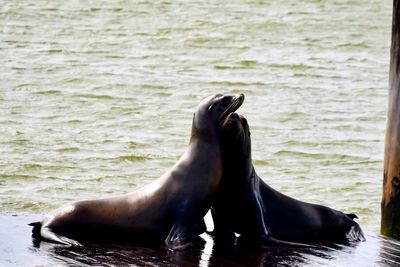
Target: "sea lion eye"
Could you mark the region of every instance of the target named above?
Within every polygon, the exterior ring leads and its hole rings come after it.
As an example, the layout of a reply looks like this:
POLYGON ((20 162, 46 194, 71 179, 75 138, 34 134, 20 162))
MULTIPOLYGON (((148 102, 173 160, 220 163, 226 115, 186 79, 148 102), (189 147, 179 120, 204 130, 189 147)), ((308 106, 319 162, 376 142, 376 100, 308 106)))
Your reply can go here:
POLYGON ((210 105, 207 110, 209 111, 213 108, 214 104, 214 103, 210 105))

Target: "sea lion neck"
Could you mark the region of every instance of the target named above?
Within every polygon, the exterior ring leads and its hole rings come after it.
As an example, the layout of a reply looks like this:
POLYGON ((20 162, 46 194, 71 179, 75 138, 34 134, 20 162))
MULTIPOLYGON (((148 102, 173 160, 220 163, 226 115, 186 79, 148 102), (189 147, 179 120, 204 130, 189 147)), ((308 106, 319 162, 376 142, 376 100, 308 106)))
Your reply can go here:
POLYGON ((218 141, 218 139, 217 134, 215 130, 207 129, 199 129, 193 126, 192 128, 190 142, 188 143, 192 143, 192 142, 197 139, 202 141, 206 143, 213 143, 218 141))

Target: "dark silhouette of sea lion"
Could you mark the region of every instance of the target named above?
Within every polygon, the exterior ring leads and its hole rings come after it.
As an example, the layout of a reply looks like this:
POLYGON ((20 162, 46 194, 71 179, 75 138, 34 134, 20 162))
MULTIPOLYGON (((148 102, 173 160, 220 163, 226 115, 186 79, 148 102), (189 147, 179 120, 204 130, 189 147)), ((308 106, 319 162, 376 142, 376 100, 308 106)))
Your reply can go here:
POLYGON ((190 245, 194 237, 205 230, 202 219, 210 207, 222 175, 222 161, 219 131, 219 124, 232 112, 238 109, 244 101, 244 95, 234 96, 226 96, 218 94, 204 99, 198 106, 193 118, 191 136, 188 148, 178 162, 168 171, 155 181, 129 194, 115 197, 93 200, 80 201, 61 208, 51 213, 40 222, 32 223, 34 237, 65 244, 76 245, 83 241, 98 241, 109 240, 113 241, 144 242, 165 240, 166 245, 173 250, 183 249, 190 245))
POLYGON ((312 204, 297 200, 281 193, 267 185, 257 174, 252 163, 251 152, 251 143, 249 126, 245 118, 235 113, 231 113, 221 125, 221 139, 223 158, 223 175, 215 200, 212 205, 212 213, 215 227, 214 234, 218 236, 232 237, 234 232, 250 240, 257 240, 264 243, 269 243, 271 238, 296 242, 319 241, 365 241, 364 235, 360 227, 353 219, 358 217, 353 214, 345 214, 339 211, 320 205, 312 204))

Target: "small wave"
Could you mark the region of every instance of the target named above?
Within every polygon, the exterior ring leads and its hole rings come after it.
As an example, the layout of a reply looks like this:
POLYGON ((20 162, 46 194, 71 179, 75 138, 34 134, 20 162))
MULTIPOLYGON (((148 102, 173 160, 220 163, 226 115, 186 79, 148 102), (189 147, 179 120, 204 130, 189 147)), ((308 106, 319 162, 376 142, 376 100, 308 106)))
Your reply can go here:
POLYGON ((201 37, 203 36, 199 36, 197 37, 190 37, 185 40, 185 44, 196 47, 202 46, 206 44, 211 43, 225 42, 228 39, 224 37, 213 37, 209 36, 201 37))
POLYGON ((260 166, 264 166, 268 165, 268 162, 266 160, 254 159, 252 161, 254 165, 260 166))
POLYGON ((326 78, 338 80, 342 77, 338 76, 326 74, 323 74, 309 73, 295 73, 291 76, 297 78, 301 78, 305 77, 318 79, 319 78, 326 78))
POLYGON ((250 67, 258 64, 259 62, 256 60, 242 60, 238 62, 241 66, 248 67, 250 67))
POLYGON ((23 71, 26 70, 26 67, 22 67, 18 66, 18 67, 15 66, 10 68, 13 70, 19 71, 23 71))
POLYGON ((313 68, 313 67, 303 64, 278 64, 274 63, 269 65, 270 68, 281 68, 293 70, 303 71, 308 70, 313 68))
POLYGON ((62 93, 62 91, 56 90, 45 90, 47 91, 42 91, 36 92, 36 94, 41 95, 61 95, 62 93))
POLYGON ((125 59, 125 57, 120 55, 106 55, 105 57, 109 59, 125 59))
POLYGON ((326 153, 314 153, 298 151, 282 150, 275 152, 274 155, 279 156, 287 156, 302 157, 316 159, 325 159, 329 160, 342 161, 363 162, 368 162, 372 161, 370 159, 366 157, 349 155, 343 154, 338 154, 332 153, 334 154, 326 153))
MULTIPOLYGON (((145 84, 147 83, 141 85, 141 87, 145 89, 170 89, 171 87, 172 86, 168 86, 159 84, 145 84)), ((169 96, 171 94, 163 92, 159 92, 160 96, 164 96, 161 94, 165 94, 165 96, 169 96)))
POLYGON ((23 84, 19 84, 15 87, 18 91, 18 89, 22 89, 31 88, 35 86, 34 84, 26 83, 21 83, 23 84))
POLYGON ((244 86, 242 87, 251 86, 265 86, 265 83, 261 82, 243 82, 225 81, 214 81, 210 84, 221 86, 244 86))
POLYGON ((242 60, 240 61, 239 61, 233 65, 216 65, 215 64, 214 69, 219 70, 230 70, 241 69, 250 68, 258 64, 259 62, 255 60, 242 60))
POLYGON ((51 54, 57 53, 61 53, 64 51, 61 49, 49 49, 51 50, 47 50, 45 51, 51 54))
POLYGON ((18 139, 11 141, 11 144, 20 145, 26 145, 31 142, 30 140, 25 138, 19 137, 17 137, 18 139))
POLYGON ((141 143, 133 141, 129 141, 127 146, 129 147, 127 148, 147 148, 152 146, 149 144, 141 143))
POLYGON ((130 161, 134 162, 139 161, 145 161, 151 159, 151 157, 150 156, 140 155, 123 155, 125 156, 120 156, 112 160, 115 162, 121 162, 130 161))
POLYGON ((347 48, 345 49, 354 48, 358 48, 356 49, 362 48, 366 49, 371 47, 371 46, 364 42, 359 42, 361 43, 345 43, 336 45, 336 47, 341 48, 347 48))
POLYGON ((320 144, 314 142, 303 140, 288 140, 282 143, 282 144, 286 146, 297 146, 312 147, 316 147, 320 144))
POLYGON ((282 114, 286 117, 281 120, 281 123, 287 122, 293 120, 298 120, 296 119, 307 117, 308 115, 307 113, 299 111, 292 111, 288 112, 284 112, 286 113, 282 114))
POLYGON ((24 168, 30 170, 39 169, 43 168, 43 166, 39 164, 24 164, 24 166, 23 164, 24 168))
POLYGON ((374 210, 373 210, 369 208, 363 208, 357 207, 353 207, 351 211, 359 216, 366 215, 373 213, 374 213, 374 210))
POLYGON ((58 152, 76 152, 80 150, 80 148, 78 147, 64 147, 66 148, 62 148, 55 150, 58 152))
POLYGON ((117 98, 109 95, 103 95, 87 94, 78 94, 76 95, 75 96, 75 97, 84 98, 93 99, 110 100, 116 99, 117 98))
POLYGON ((57 207, 52 205, 47 202, 35 201, 30 200, 32 199, 26 199, 20 200, 14 199, 12 200, 14 201, 5 203, 0 202, 0 209, 6 208, 10 209, 10 206, 18 215, 16 216, 21 216, 22 212, 27 212, 27 211, 35 213, 40 211, 47 210, 57 207))
POLYGON ((0 174, 0 179, 9 180, 34 180, 39 178, 36 176, 31 175, 17 174, 0 174))
POLYGON ((82 123, 83 121, 79 119, 71 119, 73 120, 69 120, 65 123, 77 124, 75 123, 82 123))
POLYGON ((63 79, 59 82, 61 83, 65 83, 63 84, 70 83, 79 83, 83 81, 83 79, 76 77, 68 77, 63 79))
POLYGON ((215 64, 214 69, 221 70, 233 69, 236 67, 232 66, 220 65, 216 65, 215 64))

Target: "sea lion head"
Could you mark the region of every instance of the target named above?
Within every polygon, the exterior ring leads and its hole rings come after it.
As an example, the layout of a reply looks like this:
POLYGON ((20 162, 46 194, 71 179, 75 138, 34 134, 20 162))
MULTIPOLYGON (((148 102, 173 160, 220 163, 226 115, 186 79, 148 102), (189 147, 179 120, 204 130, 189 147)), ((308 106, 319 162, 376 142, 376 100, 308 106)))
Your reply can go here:
POLYGON ((218 134, 219 125, 221 125, 231 113, 235 112, 243 103, 244 99, 244 94, 240 94, 236 96, 228 95, 216 94, 208 97, 201 101, 196 110, 193 117, 192 132, 192 137, 200 135, 205 136, 205 137, 218 134))
POLYGON ((220 131, 221 144, 224 161, 224 173, 230 176, 239 177, 250 177, 253 171, 251 153, 251 135, 249 126, 245 117, 234 112, 231 112, 220 125, 219 129, 220 131))

